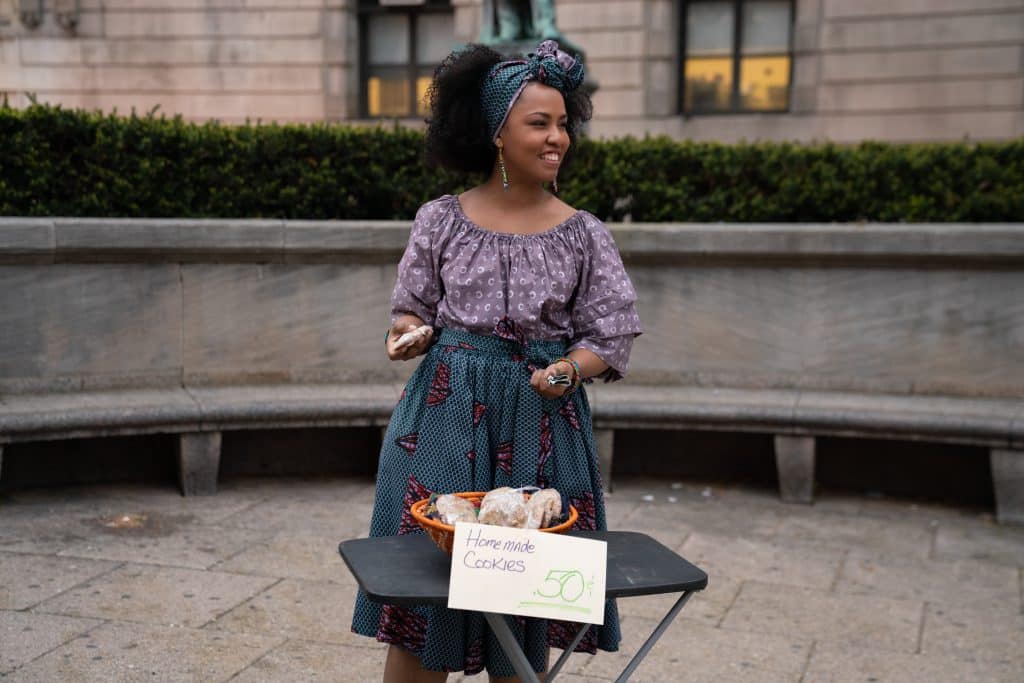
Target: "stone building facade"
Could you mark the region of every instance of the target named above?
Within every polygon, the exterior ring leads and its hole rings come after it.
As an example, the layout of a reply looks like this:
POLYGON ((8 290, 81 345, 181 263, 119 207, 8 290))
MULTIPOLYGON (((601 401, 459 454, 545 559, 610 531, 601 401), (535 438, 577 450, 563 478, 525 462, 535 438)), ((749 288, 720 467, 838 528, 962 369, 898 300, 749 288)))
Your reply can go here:
MULTIPOLYGON (((889 140, 894 141, 1010 139, 1024 134, 1024 0, 557 0, 558 28, 586 51, 591 74, 599 84, 591 133, 598 136, 665 134, 682 140, 889 140)), ((416 125, 421 117, 417 105, 434 63, 452 47, 479 38, 482 0, 7 0, 0 0, 0 91, 14 107, 36 100, 92 109, 180 114, 191 120, 310 122, 327 121, 375 122, 396 119, 416 125)))

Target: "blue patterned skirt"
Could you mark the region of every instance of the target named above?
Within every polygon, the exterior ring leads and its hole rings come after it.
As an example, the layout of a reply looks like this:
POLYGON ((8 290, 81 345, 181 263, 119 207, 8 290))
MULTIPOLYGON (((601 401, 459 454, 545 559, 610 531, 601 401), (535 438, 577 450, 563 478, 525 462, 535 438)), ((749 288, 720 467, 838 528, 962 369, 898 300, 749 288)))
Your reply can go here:
MULTIPOLYGON (((606 529, 606 522, 589 405, 584 390, 556 399, 544 399, 529 386, 530 373, 537 367, 543 368, 565 353, 564 342, 515 340, 444 329, 411 378, 394 411, 381 450, 370 536, 424 533, 409 513, 410 504, 435 492, 485 491, 502 486, 537 486, 558 488, 580 512, 575 529, 606 529)), ((435 606, 404 607, 374 603, 358 591, 351 629, 356 633, 399 646, 417 655, 426 669, 474 674, 486 669, 493 676, 514 676, 514 669, 481 614, 435 606)), ((519 617, 506 617, 536 672, 546 670, 548 646, 564 649, 570 644, 579 626, 567 622, 519 617)), ((604 626, 593 626, 577 647, 577 652, 616 651, 621 636, 615 602, 606 602, 604 626)))

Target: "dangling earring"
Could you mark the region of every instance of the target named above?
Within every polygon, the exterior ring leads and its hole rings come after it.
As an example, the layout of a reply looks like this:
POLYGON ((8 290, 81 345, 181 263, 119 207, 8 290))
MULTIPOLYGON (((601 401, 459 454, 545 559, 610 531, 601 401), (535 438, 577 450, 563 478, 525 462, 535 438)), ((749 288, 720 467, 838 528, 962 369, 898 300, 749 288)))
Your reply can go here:
POLYGON ((508 193, 510 187, 509 185, 506 168, 504 163, 502 150, 503 148, 503 144, 500 138, 495 142, 498 149, 498 156, 499 168, 502 180, 503 190, 508 193))
POLYGON ((554 193, 556 194, 558 193, 557 172, 555 177, 554 177, 552 185, 554 193))

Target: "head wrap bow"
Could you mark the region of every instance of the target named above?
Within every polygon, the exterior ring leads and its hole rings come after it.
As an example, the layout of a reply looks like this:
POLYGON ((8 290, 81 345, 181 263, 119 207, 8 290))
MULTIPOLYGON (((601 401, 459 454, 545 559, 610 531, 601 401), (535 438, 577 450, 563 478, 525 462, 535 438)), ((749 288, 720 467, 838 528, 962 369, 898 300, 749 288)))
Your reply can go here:
POLYGON ((534 81, 556 88, 564 95, 571 93, 582 83, 584 75, 583 65, 579 58, 560 50, 556 41, 547 39, 539 45, 534 53, 530 53, 527 58, 500 62, 491 69, 483 84, 481 98, 491 138, 495 140, 514 104, 528 83, 534 81))

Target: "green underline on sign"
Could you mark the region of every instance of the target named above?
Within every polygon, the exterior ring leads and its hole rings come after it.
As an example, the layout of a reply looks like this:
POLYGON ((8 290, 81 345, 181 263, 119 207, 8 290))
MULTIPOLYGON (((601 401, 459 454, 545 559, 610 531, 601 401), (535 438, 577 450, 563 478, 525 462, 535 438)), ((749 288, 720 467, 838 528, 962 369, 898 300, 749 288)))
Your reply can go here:
POLYGON ((540 602, 536 601, 521 601, 519 604, 520 607, 525 606, 536 606, 549 607, 572 612, 576 612, 584 614, 590 614, 592 609, 578 606, 566 605, 555 603, 540 602))

